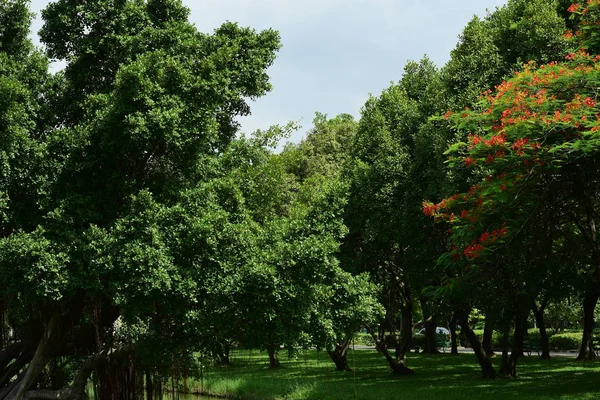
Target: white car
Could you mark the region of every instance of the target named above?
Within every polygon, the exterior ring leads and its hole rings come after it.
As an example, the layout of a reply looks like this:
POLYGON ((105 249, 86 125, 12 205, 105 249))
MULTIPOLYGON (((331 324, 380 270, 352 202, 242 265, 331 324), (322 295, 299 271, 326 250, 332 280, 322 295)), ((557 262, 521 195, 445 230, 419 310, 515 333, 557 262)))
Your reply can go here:
MULTIPOLYGON (((442 327, 436 327, 436 332, 437 334, 446 335, 450 335, 450 333, 449 329, 442 327)), ((419 335, 425 335, 426 329, 424 328, 419 331, 418 332, 419 335)))

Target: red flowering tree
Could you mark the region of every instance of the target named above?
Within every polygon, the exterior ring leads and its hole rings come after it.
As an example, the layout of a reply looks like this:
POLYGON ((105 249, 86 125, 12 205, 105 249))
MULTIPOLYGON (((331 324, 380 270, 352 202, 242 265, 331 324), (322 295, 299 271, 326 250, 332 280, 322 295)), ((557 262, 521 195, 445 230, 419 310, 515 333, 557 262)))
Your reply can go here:
POLYGON ((473 273, 489 265, 507 243, 521 239, 522 233, 550 219, 557 225, 548 228, 559 232, 563 226, 571 226, 587 250, 585 264, 584 329, 580 359, 593 359, 593 312, 600 293, 600 241, 596 227, 600 222, 600 110, 597 103, 600 85, 600 56, 590 55, 585 48, 598 49, 600 41, 600 1, 594 0, 583 4, 575 4, 569 8, 579 25, 578 31, 565 33, 581 44, 581 50, 568 55, 564 61, 542 65, 528 64, 513 77, 482 96, 475 110, 446 114, 444 118, 451 120, 467 139, 452 146, 448 152, 452 173, 467 173, 471 186, 469 190, 448 198, 437 204, 424 202, 424 212, 439 221, 446 221, 450 226, 452 250, 441 259, 441 263, 449 267, 449 288, 468 281, 473 273))

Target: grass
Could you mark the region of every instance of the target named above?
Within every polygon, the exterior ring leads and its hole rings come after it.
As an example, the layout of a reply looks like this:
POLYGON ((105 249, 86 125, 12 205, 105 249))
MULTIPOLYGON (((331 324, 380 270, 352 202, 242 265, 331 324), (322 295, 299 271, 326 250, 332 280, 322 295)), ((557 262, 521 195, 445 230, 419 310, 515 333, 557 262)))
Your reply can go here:
MULTIPOLYGON (((208 394, 239 399, 266 400, 301 400, 305 399, 344 400, 358 399, 362 400, 463 399, 600 399, 600 363, 577 363, 571 358, 559 358, 543 361, 531 356, 520 360, 518 368, 519 379, 507 379, 485 380, 480 377, 480 371, 473 354, 449 355, 410 355, 409 364, 416 372, 416 376, 396 377, 391 374, 383 356, 373 351, 356 350, 349 355, 350 364, 354 371, 349 373, 336 372, 325 352, 306 351, 293 360, 282 357, 282 368, 275 370, 268 369, 268 355, 259 352, 235 351, 232 357, 233 367, 205 367, 202 380, 190 380, 189 387, 208 394)), ((497 356, 494 361, 497 368, 499 361, 497 356)))

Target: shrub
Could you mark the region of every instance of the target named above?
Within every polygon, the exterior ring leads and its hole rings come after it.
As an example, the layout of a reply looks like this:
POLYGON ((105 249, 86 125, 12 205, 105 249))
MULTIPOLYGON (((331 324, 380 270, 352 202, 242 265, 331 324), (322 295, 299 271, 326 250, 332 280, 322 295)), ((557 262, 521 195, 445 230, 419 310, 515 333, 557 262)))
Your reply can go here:
POLYGON ((425 335, 419 334, 415 334, 417 335, 414 335, 411 343, 411 347, 415 347, 417 346, 421 348, 421 349, 425 347, 426 339, 425 335))
POLYGON ((356 345, 373 346, 376 344, 371 334, 365 333, 357 333, 354 338, 354 342, 356 345))
POLYGON ((581 343, 582 333, 570 332, 566 333, 556 334, 550 337, 549 341, 550 349, 555 350, 574 350, 579 348, 581 343))

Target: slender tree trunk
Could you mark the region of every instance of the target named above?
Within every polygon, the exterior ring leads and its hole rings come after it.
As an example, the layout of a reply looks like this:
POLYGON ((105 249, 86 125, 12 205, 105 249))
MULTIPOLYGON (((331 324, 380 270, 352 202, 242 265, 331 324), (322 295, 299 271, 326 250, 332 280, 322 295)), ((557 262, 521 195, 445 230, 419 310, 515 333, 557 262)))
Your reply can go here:
POLYGON ((145 370, 146 390, 146 400, 153 400, 153 386, 151 374, 149 370, 145 370))
POLYGON ((0 298, 0 348, 4 348, 8 343, 8 338, 6 337, 5 330, 5 307, 4 300, 0 298))
POLYGON ((343 343, 337 344, 333 350, 327 350, 330 357, 334 363, 337 371, 351 371, 351 370, 348 364, 347 356, 351 340, 352 339, 347 338, 343 343))
POLYGON ((461 322, 461 326, 475 354, 482 371, 483 378, 496 378, 496 372, 489 358, 483 349, 478 337, 477 336, 470 327, 467 315, 463 315, 461 322))
POLYGON ((456 323, 456 318, 455 314, 453 314, 450 321, 450 327, 449 325, 450 330, 451 340, 451 354, 456 355, 458 354, 457 336, 456 331, 457 321, 456 323))
POLYGON ((482 345, 483 349, 488 357, 494 357, 493 344, 493 327, 490 318, 486 316, 485 324, 484 328, 482 345))
POLYGON ((214 354, 214 364, 220 366, 231 366, 230 355, 230 345, 227 343, 218 343, 213 354, 214 354))
POLYGON ((376 342, 376 347, 377 351, 383 354, 391 369, 393 374, 398 375, 410 375, 414 374, 414 371, 406 366, 406 355, 410 349, 410 345, 412 340, 412 305, 410 301, 410 292, 407 291, 408 295, 405 298, 405 303, 401 307, 402 318, 401 321, 401 331, 400 340, 396 342, 395 357, 392 357, 387 346, 385 335, 377 337, 373 334, 372 335, 376 342))
POLYGON ((540 337, 541 359, 550 359, 549 338, 546 329, 544 316, 544 312, 545 306, 544 304, 538 308, 534 303, 532 310, 536 320, 536 324, 540 333, 540 337))
POLYGON ((583 329, 584 329, 581 346, 577 361, 583 361, 594 360, 596 359, 596 355, 594 351, 593 337, 594 321, 594 313, 596 305, 598 301, 598 291, 595 285, 587 284, 585 290, 583 305, 584 318, 583 329))
POLYGON ((499 372, 500 376, 509 376, 510 374, 509 355, 509 351, 510 331, 508 327, 506 327, 503 332, 502 349, 502 357, 499 372))
POLYGON ((524 337, 524 332, 525 318, 522 316, 518 316, 515 321, 515 326, 512 347, 510 361, 510 376, 514 377, 518 376, 516 370, 518 358, 522 353, 524 337))
POLYGON ((410 351, 410 347, 412 342, 412 305, 413 304, 409 303, 401 306, 401 312, 402 316, 401 321, 401 331, 400 340, 396 344, 395 352, 396 360, 405 364, 406 362, 406 355, 410 351))
POLYGON ((406 366, 406 356, 399 360, 391 356, 386 346, 378 350, 384 355, 389 365, 395 375, 411 375, 415 373, 414 371, 406 366))
POLYGON ((437 341, 436 334, 437 322, 435 316, 431 316, 425 320, 425 336, 426 340, 424 350, 423 348, 423 353, 430 354, 438 354, 440 353, 437 347, 437 341))
POLYGON ((162 378, 157 375, 156 375, 154 379, 155 379, 155 384, 154 386, 156 387, 155 394, 156 399, 162 399, 163 395, 163 385, 162 378))
POLYGON ((279 360, 278 359, 278 347, 280 346, 275 345, 271 345, 268 350, 270 363, 270 368, 279 368, 281 365, 279 360))

